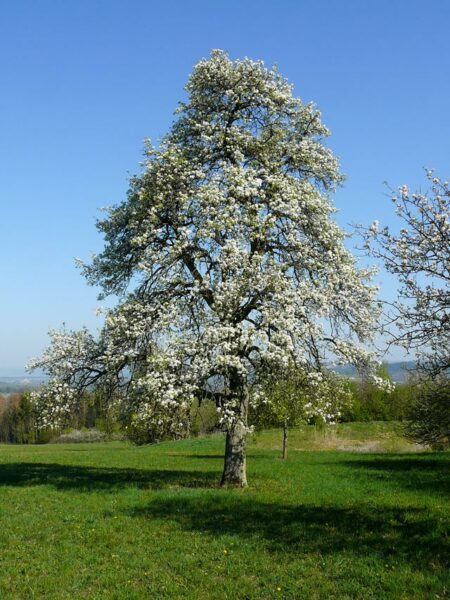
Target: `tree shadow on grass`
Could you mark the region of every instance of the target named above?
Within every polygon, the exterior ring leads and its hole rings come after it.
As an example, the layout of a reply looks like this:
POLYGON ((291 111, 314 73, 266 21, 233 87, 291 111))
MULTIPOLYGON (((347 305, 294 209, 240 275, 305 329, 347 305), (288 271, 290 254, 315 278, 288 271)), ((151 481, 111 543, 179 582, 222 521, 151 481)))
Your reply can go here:
POLYGON ((224 459, 224 454, 207 454, 201 455, 203 454, 187 453, 168 453, 169 456, 198 459, 214 459, 223 461, 224 459))
POLYGON ((155 470, 120 468, 103 468, 87 466, 72 466, 49 463, 9 463, 0 465, 0 486, 16 486, 20 487, 44 485, 49 485, 59 490, 65 490, 74 489, 82 491, 95 491, 99 490, 112 491, 127 487, 135 487, 143 489, 160 489, 179 486, 188 488, 199 487, 208 488, 217 487, 221 475, 217 472, 171 470, 155 470))
POLYGON ((428 454, 412 457, 407 457, 403 455, 379 456, 343 462, 344 466, 360 471, 359 476, 367 480, 375 479, 390 482, 406 489, 450 496, 450 454, 428 454))
POLYGON ((252 539, 265 545, 269 551, 286 555, 286 553, 323 555, 342 553, 350 553, 370 559, 377 557, 385 561, 407 563, 419 570, 444 571, 449 564, 450 546, 444 523, 430 515, 425 509, 405 509, 385 507, 365 507, 345 508, 302 505, 286 505, 260 502, 242 495, 228 496, 218 492, 212 491, 203 496, 195 498, 185 495, 168 498, 156 498, 146 508, 137 508, 127 513, 139 518, 158 519, 175 522, 185 530, 206 533, 214 537, 225 535, 236 535, 248 541, 252 539))
MULTIPOLYGON (((186 458, 199 459, 215 459, 223 463, 224 459, 224 453, 220 454, 206 454, 184 453, 171 453, 168 455, 186 458)), ((273 460, 273 456, 268 454, 260 453, 253 453, 248 455, 248 460, 252 461, 255 459, 260 459, 273 460)))

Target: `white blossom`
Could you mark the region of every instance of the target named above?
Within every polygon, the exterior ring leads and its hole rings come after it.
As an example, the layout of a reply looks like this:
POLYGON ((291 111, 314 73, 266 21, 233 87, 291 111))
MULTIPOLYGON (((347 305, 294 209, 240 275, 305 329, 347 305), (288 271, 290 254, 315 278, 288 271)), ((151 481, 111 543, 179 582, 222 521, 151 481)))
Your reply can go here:
POLYGON ((447 373, 450 366, 450 228, 450 194, 449 183, 434 176, 432 169, 426 172, 432 188, 426 193, 410 193, 406 185, 399 188, 399 195, 392 198, 396 206, 396 212, 403 225, 397 234, 386 227, 380 230, 370 227, 366 234, 366 241, 374 256, 381 259, 388 271, 398 277, 400 284, 399 299, 392 305, 388 316, 390 342, 402 346, 409 352, 415 352, 420 365, 429 375, 436 376, 447 373))

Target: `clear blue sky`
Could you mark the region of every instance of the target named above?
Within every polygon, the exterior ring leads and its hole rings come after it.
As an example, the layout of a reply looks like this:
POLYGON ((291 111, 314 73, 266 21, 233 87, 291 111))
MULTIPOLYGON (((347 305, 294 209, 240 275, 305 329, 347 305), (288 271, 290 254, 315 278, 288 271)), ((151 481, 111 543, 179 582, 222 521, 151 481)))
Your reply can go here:
MULTIPOLYGON (((96 290, 89 288, 74 266, 74 257, 86 258, 102 246, 94 225, 98 208, 123 200, 129 174, 138 170, 144 136, 156 141, 168 128, 192 66, 214 48, 226 49, 233 58, 247 56, 278 64, 280 70, 295 86, 295 93, 305 101, 315 100, 332 132, 329 144, 340 157, 347 182, 335 197, 340 223, 393 220, 383 181, 395 186, 407 183, 411 188, 423 184, 422 166, 433 167, 444 177, 449 177, 450 103, 450 1, 381 0, 181 1, 96 0, 2 0, 0 8, 0 222, 0 374, 16 373, 30 357, 39 353, 46 344, 46 330, 65 321, 69 327, 98 327, 96 290)), ((393 281, 384 281, 384 294, 393 294, 393 281)))

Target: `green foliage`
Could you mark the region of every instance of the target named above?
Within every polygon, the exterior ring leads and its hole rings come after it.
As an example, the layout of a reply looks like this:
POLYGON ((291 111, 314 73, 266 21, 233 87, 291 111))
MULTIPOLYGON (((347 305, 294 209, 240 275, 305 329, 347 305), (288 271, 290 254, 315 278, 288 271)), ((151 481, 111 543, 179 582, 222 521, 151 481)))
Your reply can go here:
MULTIPOLYGON (((273 444, 276 431, 258 435, 258 446, 249 445, 248 462, 250 487, 247 491, 216 488, 221 473, 224 442, 221 435, 137 448, 125 443, 30 446, 3 446, 0 450, 0 509, 4 515, 0 532, 1 569, 0 594, 2 600, 41 598, 46 600, 117 599, 257 600, 338 599, 402 599, 447 598, 450 587, 448 530, 450 526, 449 453, 389 454, 291 451, 289 462, 280 460, 273 444)), ((361 439, 378 429, 367 424, 342 425, 344 442, 353 433, 361 439)), ((296 432, 292 432, 292 447, 297 447, 296 432)), ((380 432, 392 426, 383 423, 380 432)))
POLYGON ((30 399, 29 393, 11 395, 3 404, 0 416, 0 441, 4 442, 24 444, 34 443, 40 440, 36 429, 35 416, 32 403, 30 399))
POLYGON ((427 444, 436 450, 442 450, 450 448, 450 382, 447 378, 441 377, 436 380, 423 383, 417 387, 416 396, 407 416, 408 420, 405 429, 405 433, 408 438, 423 444, 427 444))
MULTIPOLYGON (((99 392, 85 392, 76 412, 71 415, 67 430, 62 432, 56 429, 42 429, 37 427, 37 416, 30 392, 20 394, 13 394, 6 397, 0 396, 0 442, 19 444, 46 443, 53 441, 64 441, 64 435, 72 431, 98 430, 106 440, 120 436, 122 428, 117 415, 109 407, 99 392)), ((97 435, 93 433, 93 437, 98 439, 97 435)))
POLYGON ((123 424, 120 418, 120 413, 118 407, 114 402, 110 402, 103 390, 85 391, 70 418, 68 427, 62 433, 58 431, 54 432, 53 439, 58 442, 68 442, 72 441, 72 436, 74 442, 82 442, 84 437, 89 441, 96 441, 116 439, 121 439, 124 437, 123 424))
POLYGON ((133 419, 132 412, 124 423, 124 430, 128 439, 137 445, 150 444, 168 440, 179 440, 190 436, 195 437, 217 431, 219 427, 219 417, 215 403, 211 399, 203 398, 201 400, 195 399, 189 406, 187 410, 175 407, 173 412, 162 409, 156 402, 153 406, 154 417, 150 422, 133 419), (155 417, 159 414, 160 418, 155 417))
POLYGON ((175 410, 174 413, 166 412, 155 406, 155 416, 159 410, 160 419, 156 418, 149 422, 134 418, 134 414, 130 413, 128 419, 124 421, 124 430, 127 438, 137 445, 152 444, 167 440, 178 440, 188 437, 189 433, 189 420, 184 413, 180 415, 180 411, 175 410), (174 417, 173 419, 168 417, 174 417))
POLYGON ((410 383, 401 384, 397 384, 394 390, 390 393, 379 389, 367 382, 349 381, 349 386, 352 396, 352 402, 342 411, 342 420, 347 422, 352 421, 400 421, 405 419, 414 397, 414 389, 410 383))
MULTIPOLYGON (((401 421, 405 419, 414 397, 415 389, 412 381, 405 383, 397 384, 393 390, 389 392, 376 386, 368 380, 348 380, 349 389, 353 400, 345 406, 342 412, 341 420, 346 422, 359 421, 401 421)), ((390 379, 386 365, 381 365, 376 374, 386 380, 390 379)))
MULTIPOLYGON (((406 434, 411 439, 437 447, 445 447, 448 442, 448 393, 434 394, 429 386, 420 385, 412 379, 406 383, 398 384, 391 393, 381 390, 369 382, 347 379, 332 373, 326 374, 324 382, 314 387, 309 384, 304 374, 292 370, 287 376, 267 379, 263 383, 263 392, 268 400, 255 411, 250 407, 249 422, 258 430, 269 427, 279 427, 287 420, 290 428, 306 422, 315 423, 318 428, 324 420, 319 413, 312 415, 304 408, 311 399, 321 395, 324 402, 330 402, 329 408, 336 413, 336 420, 342 422, 407 421, 406 434)), ((119 408, 105 398, 100 391, 85 393, 77 411, 72 416, 68 429, 82 430, 94 428, 104 434, 107 439, 120 439, 123 435, 139 445, 170 439, 179 439, 189 435, 194 437, 215 431, 218 427, 218 417, 215 405, 209 398, 193 402, 188 415, 179 415, 184 426, 173 431, 170 420, 165 419, 162 426, 152 428, 127 420, 122 420, 119 408)), ((26 393, 0 397, 0 441, 10 443, 45 443, 56 439, 62 432, 53 430, 37 430, 30 395, 26 393)), ((383 366, 377 374, 387 378, 387 370, 383 366)))
POLYGON ((302 423, 313 423, 319 426, 328 422, 339 420, 343 410, 349 410, 352 400, 351 389, 348 381, 341 377, 331 372, 321 374, 322 378, 311 380, 307 374, 298 369, 293 368, 282 374, 265 379, 262 383, 261 390, 266 399, 266 403, 255 412, 250 408, 249 422, 258 429, 265 427, 276 427, 285 424, 290 427, 294 427, 302 423))
POLYGON ((195 437, 203 434, 207 434, 217 430, 219 426, 219 418, 216 406, 212 400, 206 398, 201 401, 196 400, 192 403, 190 415, 190 434, 195 437))
POLYGON ((97 428, 107 434, 111 434, 118 431, 119 425, 119 417, 118 410, 114 408, 114 403, 110 402, 105 393, 101 390, 87 391, 84 392, 75 412, 73 413, 71 421, 71 427, 75 429, 92 428, 97 428))

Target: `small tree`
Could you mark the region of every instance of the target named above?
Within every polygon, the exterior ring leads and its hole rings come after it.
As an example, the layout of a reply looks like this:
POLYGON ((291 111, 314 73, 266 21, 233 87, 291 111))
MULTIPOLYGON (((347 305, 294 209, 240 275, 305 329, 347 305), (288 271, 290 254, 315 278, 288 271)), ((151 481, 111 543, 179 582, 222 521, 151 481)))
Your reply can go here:
POLYGON ((295 368, 290 368, 281 373, 272 373, 263 383, 262 387, 266 402, 266 407, 261 409, 256 416, 256 423, 263 426, 276 424, 283 428, 282 458, 287 460, 288 446, 288 429, 305 423, 328 424, 335 423, 344 408, 348 408, 352 400, 352 395, 347 382, 342 378, 332 373, 317 373, 314 379, 309 373, 295 368))
POLYGON ((314 379, 323 359, 333 354, 341 361, 368 368, 373 357, 361 344, 370 339, 376 312, 373 302, 375 289, 368 284, 371 272, 359 269, 344 245, 345 235, 334 222, 330 194, 341 181, 336 158, 322 142, 328 131, 321 122, 319 111, 293 96, 292 88, 278 72, 250 59, 232 61, 222 51, 214 51, 210 59, 198 62, 187 84, 187 101, 177 109, 178 118, 158 149, 148 144, 143 174, 133 177, 127 199, 97 225, 106 240, 105 250, 83 269, 89 283, 101 285, 105 294, 123 294, 123 301, 106 315, 105 325, 98 341, 87 332, 53 332, 53 344, 33 366, 45 369, 53 377, 49 388, 39 393, 38 400, 44 422, 64 417, 86 386, 104 386, 115 397, 121 396, 132 421, 181 432, 188 421, 191 401, 206 394, 214 399, 226 437, 223 484, 246 485, 246 442, 249 401, 257 408, 262 399, 250 392, 260 373, 282 368, 293 362, 314 379))

